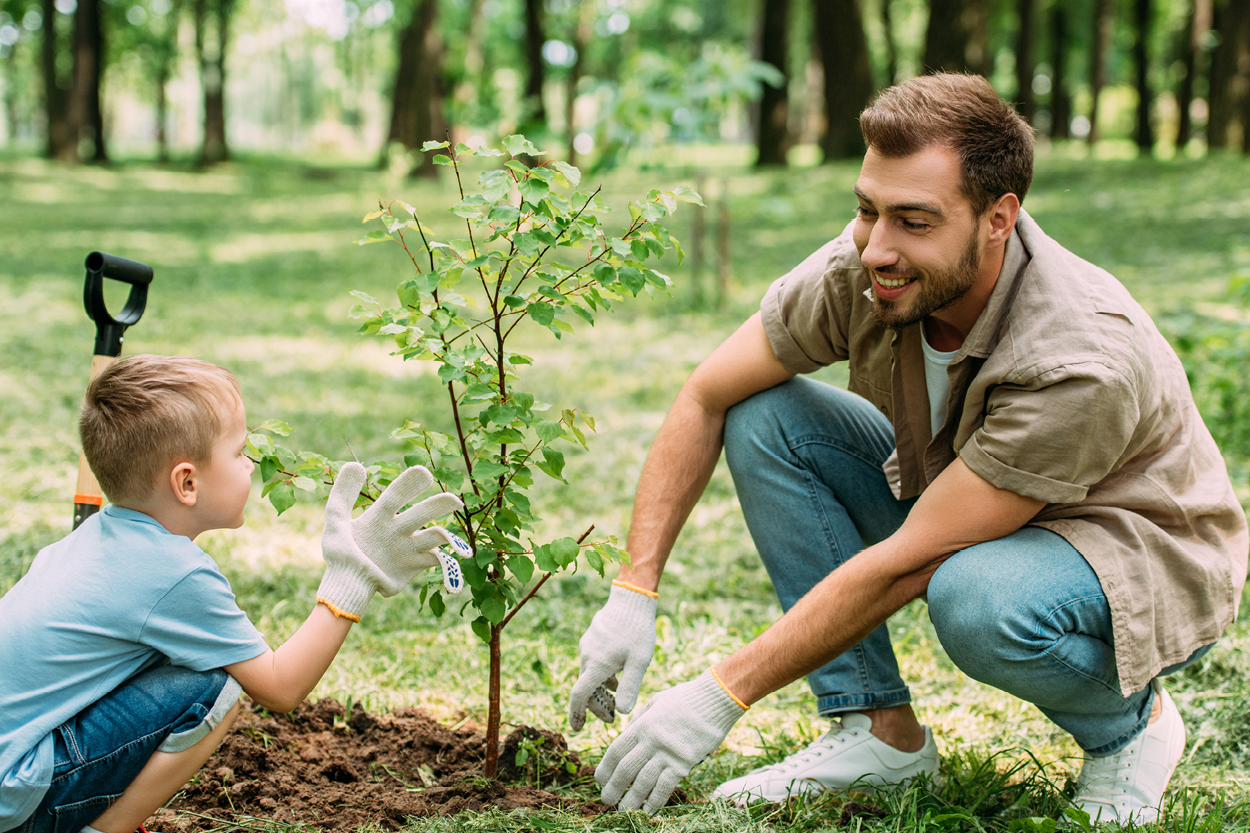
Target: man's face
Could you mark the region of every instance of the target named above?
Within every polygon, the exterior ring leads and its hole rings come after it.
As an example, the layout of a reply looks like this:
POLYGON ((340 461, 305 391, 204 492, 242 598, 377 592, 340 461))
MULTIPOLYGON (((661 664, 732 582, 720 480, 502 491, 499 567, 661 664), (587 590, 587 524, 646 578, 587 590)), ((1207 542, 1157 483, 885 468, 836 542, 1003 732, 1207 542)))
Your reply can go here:
POLYGON ((899 329, 959 303, 979 277, 984 251, 981 226, 966 197, 959 191, 960 168, 954 151, 933 146, 911 156, 896 158, 883 157, 871 148, 867 151, 855 192, 860 202, 852 235, 864 265, 871 272, 875 297, 874 314, 883 326, 899 329))

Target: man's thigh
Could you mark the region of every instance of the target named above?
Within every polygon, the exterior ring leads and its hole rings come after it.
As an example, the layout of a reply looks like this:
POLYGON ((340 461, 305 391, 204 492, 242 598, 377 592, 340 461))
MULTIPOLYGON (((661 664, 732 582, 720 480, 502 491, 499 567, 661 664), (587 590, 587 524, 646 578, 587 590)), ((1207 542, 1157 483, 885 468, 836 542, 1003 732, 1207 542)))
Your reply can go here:
POLYGON ((238 698, 240 687, 226 672, 219 669, 203 672, 167 665, 138 674, 55 730, 54 774, 52 784, 34 814, 18 829, 23 833, 76 833, 100 815, 131 783, 155 751, 178 752, 195 744, 212 730, 238 698))

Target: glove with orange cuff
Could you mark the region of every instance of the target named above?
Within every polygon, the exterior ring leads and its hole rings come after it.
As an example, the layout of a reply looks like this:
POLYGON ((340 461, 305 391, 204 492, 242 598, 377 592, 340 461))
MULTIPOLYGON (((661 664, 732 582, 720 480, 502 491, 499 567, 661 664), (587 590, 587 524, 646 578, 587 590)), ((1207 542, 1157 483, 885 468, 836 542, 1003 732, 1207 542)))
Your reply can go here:
POLYGON ((655 624, 658 594, 614 580, 606 605, 593 617, 591 624, 580 641, 580 675, 571 692, 569 711, 570 729, 575 732, 583 728, 587 709, 605 722, 613 722, 616 709, 628 714, 636 703, 644 674, 652 658, 656 641, 655 624))

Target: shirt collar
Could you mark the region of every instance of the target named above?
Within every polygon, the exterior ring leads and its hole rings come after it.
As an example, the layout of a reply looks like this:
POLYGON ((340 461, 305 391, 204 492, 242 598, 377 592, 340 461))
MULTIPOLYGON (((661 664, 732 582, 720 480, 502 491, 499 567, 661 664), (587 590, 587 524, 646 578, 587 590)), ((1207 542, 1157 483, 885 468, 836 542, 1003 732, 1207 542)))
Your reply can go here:
POLYGON ((152 525, 164 531, 168 531, 159 522, 147 514, 113 504, 108 504, 101 510, 103 514, 111 518, 121 521, 129 521, 143 523, 152 525))

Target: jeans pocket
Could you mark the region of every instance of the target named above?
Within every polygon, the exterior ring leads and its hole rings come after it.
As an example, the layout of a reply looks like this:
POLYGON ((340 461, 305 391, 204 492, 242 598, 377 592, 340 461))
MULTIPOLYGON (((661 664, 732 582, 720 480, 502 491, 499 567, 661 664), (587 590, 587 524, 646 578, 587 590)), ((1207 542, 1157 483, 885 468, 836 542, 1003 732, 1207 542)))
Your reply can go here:
POLYGON ((111 795, 99 796, 60 806, 53 809, 53 824, 50 833, 77 833, 96 819, 115 801, 120 797, 121 793, 111 795))

